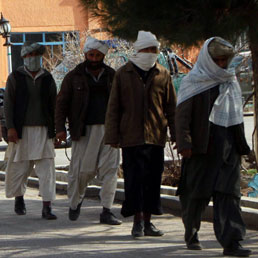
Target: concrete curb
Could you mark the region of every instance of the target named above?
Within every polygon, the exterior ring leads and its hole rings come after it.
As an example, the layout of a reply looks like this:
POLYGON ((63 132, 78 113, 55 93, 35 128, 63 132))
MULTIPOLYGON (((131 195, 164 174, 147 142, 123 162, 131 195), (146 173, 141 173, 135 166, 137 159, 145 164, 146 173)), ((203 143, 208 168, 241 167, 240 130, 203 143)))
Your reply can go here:
MULTIPOLYGON (((246 197, 241 197, 241 203, 242 215, 246 225, 248 229, 258 230, 258 199, 246 197)), ((176 216, 180 216, 181 212, 181 208, 178 196, 175 196, 176 188, 162 185, 161 188, 161 199, 162 207, 172 214, 176 216)), ((57 173, 56 189, 57 193, 62 194, 67 194, 67 184, 66 171, 56 171, 57 173)), ((98 197, 101 187, 97 179, 89 185, 85 194, 86 197, 98 197)), ((115 196, 115 200, 120 202, 124 200, 123 179, 118 179, 117 189, 115 196)), ((213 205, 211 201, 208 207, 207 207, 203 216, 203 220, 208 221, 213 221, 213 205)), ((38 178, 34 177, 29 177, 28 186, 33 187, 38 187, 38 178)), ((5 172, 0 171, 0 180, 4 181, 5 177, 5 172)))

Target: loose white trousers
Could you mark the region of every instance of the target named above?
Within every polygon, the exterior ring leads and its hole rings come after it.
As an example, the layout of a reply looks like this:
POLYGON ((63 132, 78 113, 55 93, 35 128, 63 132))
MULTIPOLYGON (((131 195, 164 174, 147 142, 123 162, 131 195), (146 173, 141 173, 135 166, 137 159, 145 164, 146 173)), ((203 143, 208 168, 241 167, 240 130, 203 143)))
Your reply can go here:
POLYGON ((100 180, 102 184, 100 193, 101 205, 106 208, 111 208, 113 203, 117 184, 117 176, 119 165, 119 158, 120 160, 119 150, 104 144, 104 125, 94 125, 90 126, 86 126, 86 135, 80 138, 80 141, 72 141, 72 155, 69 172, 68 173, 68 196, 71 209, 76 209, 78 204, 83 200, 86 189, 91 180, 96 177, 100 180))
POLYGON ((22 139, 19 140, 17 144, 9 143, 7 153, 7 162, 5 184, 6 197, 9 198, 24 195, 26 190, 28 178, 32 171, 34 170, 39 180, 39 195, 42 197, 43 201, 52 201, 55 199, 56 191, 56 181, 54 157, 54 148, 53 141, 47 137, 47 131, 46 127, 34 126, 36 127, 24 127, 23 132, 22 139))
POLYGON ((5 185, 6 197, 10 198, 24 195, 26 190, 28 178, 34 167, 35 172, 38 177, 39 181, 39 195, 42 197, 43 201, 54 201, 56 192, 55 181, 56 181, 55 174, 54 158, 48 159, 35 160, 27 161, 13 162, 12 159, 13 155, 12 154, 7 163, 5 185))

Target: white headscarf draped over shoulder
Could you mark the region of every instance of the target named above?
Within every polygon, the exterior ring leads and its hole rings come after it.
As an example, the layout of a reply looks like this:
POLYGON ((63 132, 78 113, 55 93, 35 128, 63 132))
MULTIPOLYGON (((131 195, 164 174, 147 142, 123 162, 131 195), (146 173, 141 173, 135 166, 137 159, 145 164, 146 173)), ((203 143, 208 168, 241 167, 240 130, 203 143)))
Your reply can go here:
POLYGON ((108 51, 109 47, 105 42, 92 37, 88 36, 86 41, 84 45, 83 52, 86 53, 91 50, 95 49, 99 51, 105 55, 108 51))
POLYGON ((242 123, 243 121, 242 95, 240 87, 236 77, 234 69, 224 69, 218 66, 213 60, 208 50, 209 43, 215 39, 218 40, 223 44, 223 42, 234 49, 230 43, 218 37, 213 37, 207 40, 206 40, 200 52, 196 63, 194 67, 182 81, 179 88, 177 105, 178 105, 190 98, 207 90, 219 85, 219 94, 213 106, 209 119, 214 124, 226 127, 242 123))

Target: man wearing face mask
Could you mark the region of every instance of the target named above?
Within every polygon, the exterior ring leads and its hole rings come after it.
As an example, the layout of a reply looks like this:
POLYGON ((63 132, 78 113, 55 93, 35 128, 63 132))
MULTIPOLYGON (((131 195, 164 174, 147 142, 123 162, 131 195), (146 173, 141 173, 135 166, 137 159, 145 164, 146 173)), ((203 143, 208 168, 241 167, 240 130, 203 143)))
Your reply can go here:
POLYGON ((23 197, 26 191, 27 179, 33 167, 39 179, 39 193, 43 200, 42 218, 49 220, 58 218, 51 212, 51 203, 55 198, 55 168, 54 159, 55 155, 53 139, 55 136, 54 119, 54 115, 56 96, 56 86, 53 78, 50 73, 41 67, 41 59, 46 47, 34 42, 25 42, 21 50, 21 56, 24 62, 24 66, 22 66, 10 74, 7 81, 4 99, 4 109, 8 134, 8 161, 6 170, 5 189, 7 198, 15 197, 15 212, 19 215, 26 215, 26 209, 23 197))
POLYGON ((77 66, 76 68, 67 74, 62 83, 60 91, 57 98, 56 119, 56 124, 57 138, 59 142, 66 140, 66 130, 65 126, 66 118, 68 118, 70 131, 72 139, 72 155, 68 177, 68 196, 70 204, 69 213, 69 219, 73 221, 78 219, 87 186, 92 179, 97 176, 102 183, 100 194, 101 203, 103 207, 103 211, 100 215, 100 223, 114 225, 118 225, 122 223, 111 211, 117 183, 117 176, 119 165, 119 150, 108 146, 104 145, 105 117, 108 100, 112 82, 115 71, 110 67, 103 63, 104 57, 108 50, 108 45, 104 42, 91 37, 88 37, 84 47, 85 61, 77 66))
POLYGON ((182 81, 179 89, 176 113, 176 134, 178 151, 183 157, 181 175, 178 191, 182 208, 182 218, 185 228, 185 240, 188 250, 202 250, 198 237, 198 232, 200 228, 202 214, 212 198, 213 203, 214 230, 217 239, 224 249, 223 254, 229 256, 246 257, 251 254, 251 250, 242 248, 239 242, 243 240, 245 233, 245 225, 241 215, 240 202, 240 155, 248 154, 250 150, 245 139, 243 120, 242 93, 233 69, 227 69, 234 55, 234 47, 227 41, 219 37, 214 37, 205 41, 194 67, 182 81))
POLYGON ((133 237, 150 236, 162 236, 163 232, 155 227, 151 222, 151 215, 162 215, 160 196, 161 177, 164 167, 164 148, 167 137, 167 126, 170 130, 171 141, 175 143, 175 121, 174 121, 176 102, 176 96, 169 72, 162 66, 156 62, 160 44, 157 40, 155 35, 150 32, 143 31, 139 31, 137 40, 134 44, 136 54, 130 58, 129 62, 123 66, 117 71, 114 79, 106 116, 106 126, 105 143, 115 147, 122 147, 124 181, 125 183, 125 200, 122 207, 121 214, 125 217, 134 216, 134 220, 133 227, 131 232, 133 237))

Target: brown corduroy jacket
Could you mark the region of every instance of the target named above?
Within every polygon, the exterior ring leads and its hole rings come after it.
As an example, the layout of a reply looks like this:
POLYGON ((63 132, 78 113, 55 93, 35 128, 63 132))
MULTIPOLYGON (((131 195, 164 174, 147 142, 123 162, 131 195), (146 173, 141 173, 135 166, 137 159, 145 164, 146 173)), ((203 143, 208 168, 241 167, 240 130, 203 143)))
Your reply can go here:
POLYGON ((114 78, 107 111, 105 123, 105 144, 118 144, 122 147, 126 147, 147 144, 152 144, 161 146, 165 145, 167 134, 167 126, 170 130, 171 141, 175 142, 175 119, 176 95, 169 72, 162 66, 158 64, 151 72, 145 85, 140 76, 133 65, 130 61, 117 71, 114 78))

